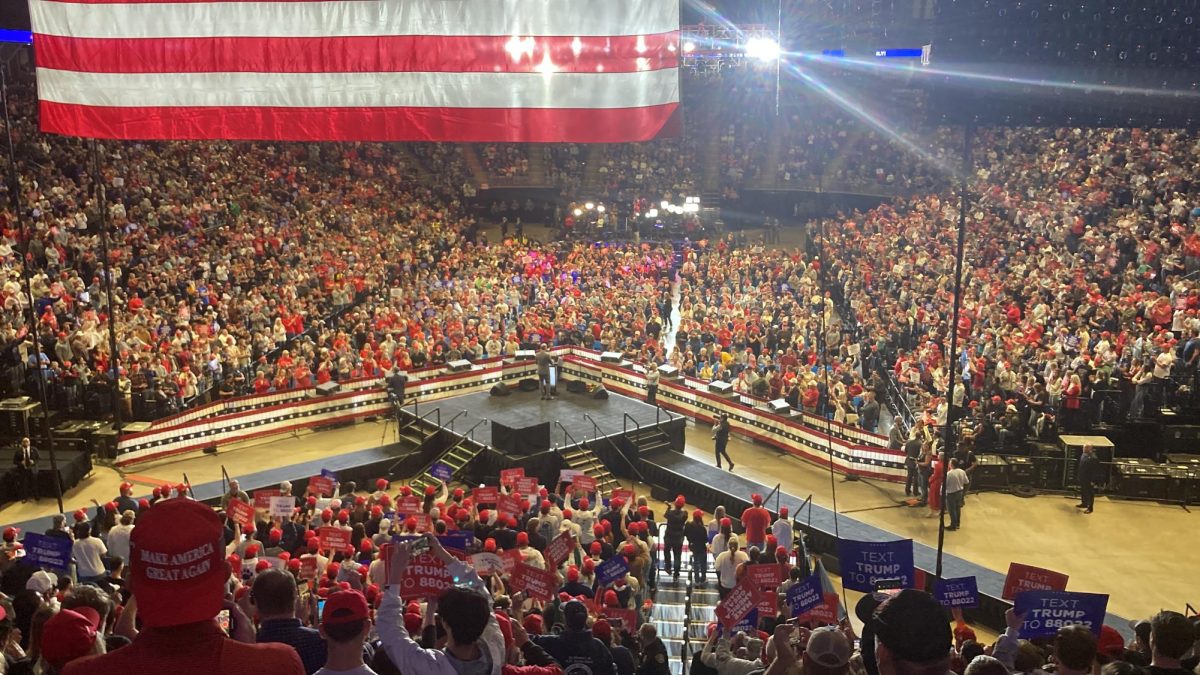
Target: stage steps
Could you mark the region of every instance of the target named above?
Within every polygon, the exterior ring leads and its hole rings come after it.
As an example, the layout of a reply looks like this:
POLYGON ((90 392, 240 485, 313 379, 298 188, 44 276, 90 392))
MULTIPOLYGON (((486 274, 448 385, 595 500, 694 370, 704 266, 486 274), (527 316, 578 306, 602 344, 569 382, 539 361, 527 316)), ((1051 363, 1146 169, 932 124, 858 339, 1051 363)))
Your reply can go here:
POLYGON ((460 476, 460 472, 483 450, 484 446, 473 442, 469 442, 464 438, 441 454, 422 471, 417 477, 410 481, 409 485, 419 494, 428 486, 440 486, 441 481, 430 473, 434 465, 440 462, 450 467, 453 471, 452 480, 460 476))
POLYGON ((715 620, 714 611, 719 598, 716 590, 712 556, 705 552, 709 570, 707 588, 700 588, 693 583, 690 549, 685 542, 681 559, 681 574, 677 580, 666 574, 666 551, 660 535, 657 545, 658 584, 654 597, 654 604, 647 620, 654 624, 670 656, 669 664, 673 675, 682 675, 684 661, 691 662, 692 654, 702 649, 707 637, 706 632, 708 623, 715 620))
POLYGON ((613 489, 623 487, 602 461, 585 445, 579 445, 559 451, 569 469, 579 471, 596 480, 598 492, 609 493, 613 489))
POLYGON ((639 455, 666 449, 672 449, 671 441, 668 435, 656 426, 639 430, 627 435, 627 437, 637 448, 639 455))

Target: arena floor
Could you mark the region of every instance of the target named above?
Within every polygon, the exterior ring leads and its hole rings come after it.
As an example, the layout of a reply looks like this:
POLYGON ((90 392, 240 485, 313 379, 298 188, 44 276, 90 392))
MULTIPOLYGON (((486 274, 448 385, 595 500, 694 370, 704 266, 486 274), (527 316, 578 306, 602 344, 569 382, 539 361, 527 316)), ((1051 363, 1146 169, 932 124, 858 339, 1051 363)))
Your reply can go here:
MULTIPOLYGON (((1181 611, 1180 600, 1199 601, 1195 580, 1200 577, 1200 564, 1195 557, 1195 532, 1200 516, 1176 506, 1098 498, 1094 515, 1083 515, 1070 497, 1044 496, 1025 499, 997 492, 968 495, 961 530, 946 533, 948 552, 1002 573, 1013 560, 1070 574, 1070 590, 1111 592, 1109 611, 1127 617, 1145 617, 1163 608, 1181 611), (1145 523, 1153 522, 1157 537, 1147 542, 1145 523)), ((114 498, 124 477, 139 483, 138 494, 148 493, 153 485, 179 482, 185 472, 193 484, 220 480, 222 466, 231 476, 280 467, 380 445, 384 423, 364 423, 357 426, 246 444, 211 455, 166 460, 139 466, 125 477, 113 469, 97 466, 92 475, 63 498, 68 511, 114 498)), ((836 482, 837 508, 844 515, 936 547, 937 520, 925 516, 926 510, 903 505, 903 486, 877 481, 836 482)), ((814 494, 814 502, 832 510, 834 504, 829 472, 773 449, 734 437, 728 446, 739 475, 771 486, 780 481, 785 492, 798 495, 814 494)), ((8 505, 0 510, 0 523, 15 523, 56 513, 53 499, 8 505)), ((708 425, 688 429, 686 454, 697 459, 712 461, 708 425)))

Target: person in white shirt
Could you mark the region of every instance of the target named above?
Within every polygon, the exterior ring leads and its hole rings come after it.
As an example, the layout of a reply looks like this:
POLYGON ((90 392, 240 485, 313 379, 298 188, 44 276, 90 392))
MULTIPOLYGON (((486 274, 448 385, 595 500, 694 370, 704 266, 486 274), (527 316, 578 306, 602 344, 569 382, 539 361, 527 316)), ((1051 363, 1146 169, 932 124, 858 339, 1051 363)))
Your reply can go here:
POLYGON ((715 558, 715 563, 719 584, 719 596, 722 600, 737 584, 736 571, 739 565, 749 561, 749 556, 743 551, 739 550, 739 543, 736 536, 731 536, 728 540, 727 549, 715 558))
POLYGON ((771 532, 775 537, 777 541, 777 545, 786 549, 790 554, 793 547, 793 530, 787 507, 780 507, 778 519, 772 525, 771 532))
POLYGON ((75 528, 75 541, 72 548, 72 556, 76 565, 76 576, 80 582, 95 580, 100 578, 106 573, 102 558, 108 551, 103 541, 96 537, 91 536, 91 524, 86 522, 77 524, 75 528))
POLYGON ((961 518, 961 513, 965 500, 966 489, 969 484, 969 478, 965 470, 959 467, 956 460, 952 458, 949 464, 950 468, 946 476, 946 507, 950 515, 950 526, 946 529, 951 531, 959 529, 961 518))
POLYGON ((109 555, 120 558, 124 562, 129 563, 130 548, 129 544, 131 533, 134 527, 135 513, 131 510, 127 510, 122 514, 119 524, 110 529, 107 536, 107 546, 109 555))

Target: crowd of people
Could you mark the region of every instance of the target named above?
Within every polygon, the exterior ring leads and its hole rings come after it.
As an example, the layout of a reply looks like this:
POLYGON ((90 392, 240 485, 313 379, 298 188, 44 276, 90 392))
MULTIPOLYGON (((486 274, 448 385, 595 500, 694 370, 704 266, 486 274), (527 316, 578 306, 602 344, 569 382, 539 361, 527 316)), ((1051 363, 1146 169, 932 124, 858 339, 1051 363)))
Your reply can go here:
POLYGON ((94 511, 57 517, 45 536, 70 545, 65 571, 38 567, 14 528, 5 529, 0 549, 0 670, 5 675, 154 672, 209 673, 527 675, 666 675, 675 659, 690 658, 690 672, 705 674, 905 675, 910 674, 1002 675, 1053 672, 1067 675, 1195 675, 1200 624, 1168 610, 1137 624, 1128 642, 1113 628, 1065 624, 1047 636, 1023 640, 1024 615, 1009 609, 1006 630, 989 646, 958 616, 922 590, 866 594, 853 608, 858 626, 836 614, 801 611, 789 599, 794 586, 825 579, 820 557, 811 558, 787 510, 769 511, 758 494, 738 518, 689 508, 682 494, 664 507, 630 491, 603 495, 563 483, 523 496, 511 486, 497 486, 498 498, 444 484, 418 494, 380 478, 370 491, 336 484, 332 494, 293 495, 289 482, 277 490, 292 506, 291 516, 271 516, 233 480, 217 506, 192 501, 187 484, 156 487, 151 497, 134 501, 130 484, 94 511), (721 598, 690 654, 667 649, 653 615, 656 588, 704 587, 713 581, 721 598), (758 620, 742 626, 746 605, 734 594, 769 577, 781 580, 756 601, 758 620))
POLYGON ((529 159, 524 145, 509 143, 484 144, 479 153, 481 162, 489 175, 501 178, 509 178, 527 176, 529 172, 529 159))

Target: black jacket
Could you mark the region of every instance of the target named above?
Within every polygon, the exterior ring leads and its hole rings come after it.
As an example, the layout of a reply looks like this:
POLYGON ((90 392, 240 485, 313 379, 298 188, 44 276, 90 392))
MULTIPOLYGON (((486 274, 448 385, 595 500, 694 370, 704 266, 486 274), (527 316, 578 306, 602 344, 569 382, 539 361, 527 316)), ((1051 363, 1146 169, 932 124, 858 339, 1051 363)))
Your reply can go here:
POLYGON ((540 635, 530 636, 531 640, 544 649, 566 670, 570 670, 572 665, 577 664, 587 666, 593 675, 615 675, 613 656, 608 647, 592 635, 591 630, 573 631, 569 630, 557 635, 540 635))
POLYGON ((684 531, 686 524, 689 519, 689 515, 685 509, 672 508, 667 510, 665 517, 666 523, 665 536, 664 538, 667 543, 676 542, 682 542, 685 537, 684 531))
POLYGON ((637 675, 672 675, 669 663, 669 656, 662 640, 656 637, 653 642, 647 645, 643 650, 641 663, 637 671, 637 675))

